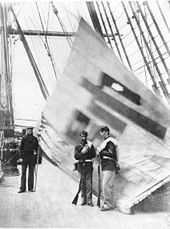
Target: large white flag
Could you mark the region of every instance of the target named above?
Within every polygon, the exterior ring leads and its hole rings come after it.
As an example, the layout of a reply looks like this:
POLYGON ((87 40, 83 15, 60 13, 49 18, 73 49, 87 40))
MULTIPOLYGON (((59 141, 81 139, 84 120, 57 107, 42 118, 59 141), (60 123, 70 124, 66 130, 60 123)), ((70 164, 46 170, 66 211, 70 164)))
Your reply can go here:
MULTIPOLYGON (((74 146, 78 141, 79 134, 82 129, 86 129, 89 133, 89 137, 93 142, 95 146, 99 145, 101 141, 99 137, 99 127, 102 125, 108 125, 111 130, 111 134, 116 137, 119 147, 119 160, 121 169, 119 175, 117 175, 113 185, 115 202, 120 210, 125 213, 129 213, 131 208, 163 184, 170 180, 170 109, 139 80, 124 65, 107 46, 102 38, 92 30, 88 24, 82 19, 80 24, 70 56, 63 76, 52 95, 47 101, 47 105, 43 112, 48 123, 41 133, 41 139, 40 144, 48 156, 60 166, 68 171, 70 174, 75 175, 72 171, 72 166, 74 159, 74 146)), ((94 188, 97 192, 97 166, 95 161, 94 166, 94 188)))

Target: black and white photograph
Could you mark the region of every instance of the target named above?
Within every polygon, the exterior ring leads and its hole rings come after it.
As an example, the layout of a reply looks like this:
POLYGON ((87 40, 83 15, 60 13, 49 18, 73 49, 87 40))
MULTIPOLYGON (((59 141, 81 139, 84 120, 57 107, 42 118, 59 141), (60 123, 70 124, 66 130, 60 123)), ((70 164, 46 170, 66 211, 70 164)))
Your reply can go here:
POLYGON ((94 1, 76 0, 36 1, 32 0, 4 1, 0 0, 0 228, 71 228, 166 229, 170 228, 170 22, 170 1, 166 0, 130 1, 126 0, 94 1))

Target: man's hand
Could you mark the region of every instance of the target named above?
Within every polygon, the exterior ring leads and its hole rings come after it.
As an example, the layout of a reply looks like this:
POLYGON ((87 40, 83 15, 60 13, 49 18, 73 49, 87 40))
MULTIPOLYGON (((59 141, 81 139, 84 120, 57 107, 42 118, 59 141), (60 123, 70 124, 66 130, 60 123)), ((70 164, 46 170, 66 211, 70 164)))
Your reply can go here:
POLYGON ((96 149, 96 156, 99 156, 100 151, 98 146, 96 149))
POLYGON ((116 164, 116 168, 115 173, 118 174, 119 174, 120 170, 120 167, 118 161, 116 164))
POLYGON ((37 153, 35 149, 34 151, 34 155, 37 155, 37 153))
POLYGON ((88 147, 89 149, 88 145, 85 145, 81 152, 84 154, 88 152, 88 147))
POLYGON ((17 164, 20 165, 23 163, 23 159, 21 158, 20 157, 17 161, 17 164))

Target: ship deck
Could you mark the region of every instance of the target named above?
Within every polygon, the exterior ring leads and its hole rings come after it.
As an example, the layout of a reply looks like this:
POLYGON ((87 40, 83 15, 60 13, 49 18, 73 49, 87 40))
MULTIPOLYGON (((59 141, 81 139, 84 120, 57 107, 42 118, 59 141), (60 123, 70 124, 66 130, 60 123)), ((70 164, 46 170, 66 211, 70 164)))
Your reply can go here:
MULTIPOLYGON (((78 188, 78 184, 60 169, 44 159, 43 158, 43 163, 39 166, 38 173, 37 188, 35 193, 27 192, 18 194, 20 183, 20 176, 6 176, 0 185, 0 227, 3 228, 74 228, 117 228, 122 229, 126 228, 145 229, 159 228, 160 229, 168 228, 165 220, 168 213, 166 212, 153 212, 151 213, 137 212, 133 215, 125 215, 118 211, 114 210, 105 212, 101 212, 99 208, 96 205, 96 197, 94 196, 93 198, 95 206, 93 207, 80 205, 80 196, 77 206, 71 204, 72 199, 73 199, 78 188)), ((18 165, 19 170, 22 169, 18 165)))

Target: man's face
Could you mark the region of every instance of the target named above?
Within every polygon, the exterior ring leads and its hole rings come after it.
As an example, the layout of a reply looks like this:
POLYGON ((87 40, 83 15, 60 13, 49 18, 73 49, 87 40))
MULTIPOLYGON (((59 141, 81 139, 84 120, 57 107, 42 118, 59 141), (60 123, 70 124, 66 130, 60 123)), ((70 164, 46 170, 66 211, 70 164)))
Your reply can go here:
POLYGON ((108 132, 104 131, 100 131, 100 136, 105 139, 108 134, 108 132))
POLYGON ((87 139, 88 138, 84 135, 82 135, 80 136, 81 140, 81 141, 85 142, 87 139))
POLYGON ((33 134, 33 130, 32 129, 28 129, 27 132, 28 135, 32 135, 33 134))

